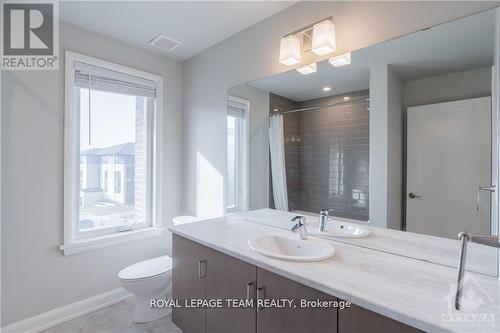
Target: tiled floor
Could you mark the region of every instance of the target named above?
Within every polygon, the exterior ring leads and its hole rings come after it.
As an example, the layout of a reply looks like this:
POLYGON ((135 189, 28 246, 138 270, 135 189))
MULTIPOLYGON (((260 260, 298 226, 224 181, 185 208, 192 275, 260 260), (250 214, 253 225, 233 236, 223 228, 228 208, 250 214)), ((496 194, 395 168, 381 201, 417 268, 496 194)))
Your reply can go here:
POLYGON ((152 322, 145 324, 137 324, 132 321, 133 307, 132 299, 113 305, 67 322, 41 332, 43 333, 181 333, 181 330, 174 325, 171 320, 171 316, 152 322))

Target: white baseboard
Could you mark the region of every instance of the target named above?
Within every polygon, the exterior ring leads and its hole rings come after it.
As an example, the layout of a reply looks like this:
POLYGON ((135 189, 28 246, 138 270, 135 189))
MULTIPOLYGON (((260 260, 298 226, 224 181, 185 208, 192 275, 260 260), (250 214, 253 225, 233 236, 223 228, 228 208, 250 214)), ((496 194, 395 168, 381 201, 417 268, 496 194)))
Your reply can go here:
POLYGON ((35 333, 95 311, 122 301, 133 295, 121 288, 117 288, 112 290, 83 300, 43 313, 2 327, 1 330, 2 333, 35 333))

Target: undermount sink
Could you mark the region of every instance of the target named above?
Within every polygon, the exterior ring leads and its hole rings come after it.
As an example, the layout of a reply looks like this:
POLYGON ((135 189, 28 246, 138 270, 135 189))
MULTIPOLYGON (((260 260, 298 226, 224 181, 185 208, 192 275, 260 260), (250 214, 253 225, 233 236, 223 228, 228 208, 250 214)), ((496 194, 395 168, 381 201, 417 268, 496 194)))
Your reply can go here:
POLYGON ((274 235, 265 235, 253 238, 248 241, 251 248, 255 251, 263 255, 273 258, 282 260, 308 262, 319 261, 325 260, 334 256, 335 252, 334 246, 327 242, 315 239, 309 239, 305 240, 288 238, 274 235))
POLYGON ((327 226, 327 230, 322 232, 318 230, 317 226, 312 227, 312 225, 308 230, 309 234, 316 236, 325 237, 333 237, 356 238, 365 237, 370 234, 370 230, 368 228, 353 223, 338 221, 333 220, 328 222, 327 226))

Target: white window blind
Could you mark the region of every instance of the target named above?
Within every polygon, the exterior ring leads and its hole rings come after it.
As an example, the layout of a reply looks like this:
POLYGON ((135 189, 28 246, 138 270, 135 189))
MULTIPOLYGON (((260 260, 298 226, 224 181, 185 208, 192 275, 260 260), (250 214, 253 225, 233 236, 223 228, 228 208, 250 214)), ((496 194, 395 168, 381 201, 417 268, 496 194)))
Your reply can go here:
POLYGON ((76 87, 122 94, 146 97, 156 97, 156 93, 157 87, 156 82, 142 78, 126 74, 79 62, 74 62, 75 74, 74 82, 76 87))
POLYGON ((228 116, 231 116, 236 118, 245 119, 246 105, 242 104, 232 101, 228 101, 228 116))

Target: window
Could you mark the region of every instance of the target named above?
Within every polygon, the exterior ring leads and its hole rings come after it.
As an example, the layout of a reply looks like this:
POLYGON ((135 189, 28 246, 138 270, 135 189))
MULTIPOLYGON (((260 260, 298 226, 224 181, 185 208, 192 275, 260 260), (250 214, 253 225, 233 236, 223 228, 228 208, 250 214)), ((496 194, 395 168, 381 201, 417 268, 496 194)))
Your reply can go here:
POLYGON ((108 171, 104 171, 103 187, 103 191, 106 192, 108 192, 108 171))
POLYGON ((115 193, 120 194, 121 192, 121 172, 117 171, 115 171, 115 193))
POLYGON ((160 119, 161 101, 162 79, 158 76, 67 51, 66 56, 66 89, 65 148, 66 152, 65 165, 65 213, 64 244, 62 248, 65 254, 80 252, 86 249, 99 247, 121 242, 125 239, 143 238, 145 232, 155 231, 149 234, 160 234, 156 201, 158 190, 154 184, 159 184, 157 170, 158 166, 157 141, 160 136, 160 119))
POLYGON ((248 138, 247 121, 249 106, 249 102, 239 98, 229 96, 228 103, 227 128, 227 163, 226 186, 226 211, 229 213, 248 209, 248 189, 247 172, 248 168, 247 164, 248 138))

